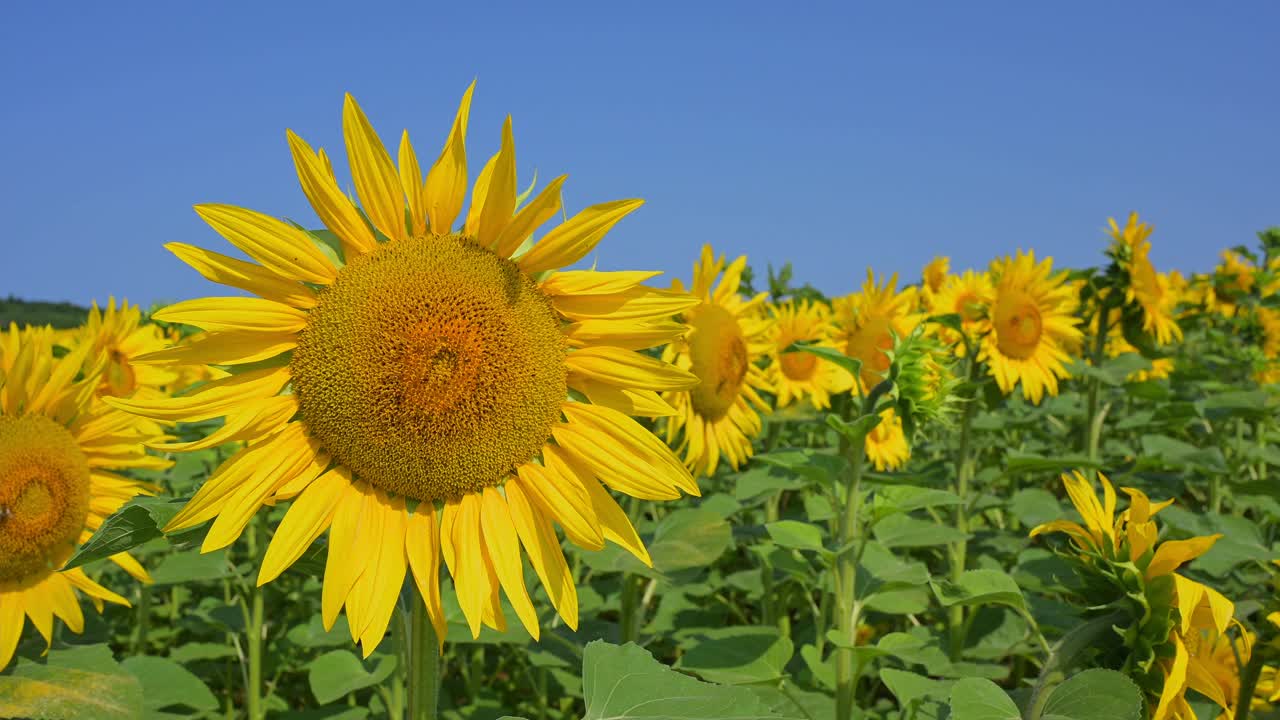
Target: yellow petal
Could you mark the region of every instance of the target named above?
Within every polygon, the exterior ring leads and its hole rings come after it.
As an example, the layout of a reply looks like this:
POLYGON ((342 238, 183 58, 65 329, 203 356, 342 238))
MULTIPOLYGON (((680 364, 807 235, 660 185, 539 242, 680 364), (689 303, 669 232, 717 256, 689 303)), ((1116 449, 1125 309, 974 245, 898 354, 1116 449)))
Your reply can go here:
POLYGON ((578 349, 568 353, 565 362, 571 377, 575 374, 618 387, 666 391, 688 390, 698 385, 700 381, 696 375, 670 364, 636 352, 608 346, 597 346, 578 349))
POLYGON ((1191 631, 1191 627, 1195 612, 1201 603, 1204 596, 1205 586, 1176 573, 1172 575, 1175 582, 1175 598, 1179 612, 1181 632, 1185 635, 1191 631))
POLYGON ((84 573, 82 568, 75 568, 71 570, 62 571, 60 574, 71 583, 74 587, 92 598, 100 609, 102 600, 127 607, 131 604, 123 597, 105 588, 88 578, 84 573))
POLYGON ((234 365, 256 362, 273 357, 296 347, 298 336, 294 333, 278 333, 251 331, 223 331, 197 335, 187 342, 164 349, 136 356, 132 361, 139 364, 220 365, 234 365))
POLYGON ((628 292, 633 290, 643 282, 661 274, 661 271, 607 271, 581 270, 579 271, 562 271, 551 274, 540 284, 540 289, 549 296, 569 295, 608 295, 628 292))
POLYGON ((1187 682, 1188 687, 1202 694, 1225 711, 1229 711, 1235 698, 1228 699, 1221 684, 1215 677, 1212 670, 1207 668, 1194 657, 1188 657, 1187 682))
POLYGON ((596 319, 577 322, 563 327, 562 331, 572 347, 601 346, 619 347, 628 350, 640 350, 665 345, 678 339, 688 331, 688 326, 669 320, 662 320, 647 322, 596 319))
POLYGON ((611 294, 587 294, 552 296, 552 303, 557 312, 574 321, 598 319, 617 321, 628 321, 655 322, 665 321, 699 304, 699 300, 683 292, 659 290, 642 286, 627 291, 611 294))
POLYGON ((370 609, 372 604, 376 565, 381 542, 383 525, 387 519, 383 510, 386 495, 379 488, 372 488, 362 505, 352 548, 362 548, 354 575, 355 580, 347 594, 345 608, 352 642, 359 642, 371 619, 370 609))
POLYGON ((478 639, 482 618, 483 608, 487 601, 490 590, 481 543, 476 541, 480 531, 479 518, 479 495, 468 494, 455 501, 445 503, 444 512, 449 531, 448 535, 442 534, 442 541, 445 549, 444 556, 452 574, 459 603, 473 637, 478 639))
POLYGON ((576 631, 578 627, 578 600, 573 576, 550 521, 545 514, 538 510, 520 485, 509 481, 504 487, 513 523, 535 571, 539 577, 559 615, 572 630, 576 631))
POLYGON ((592 404, 604 406, 628 415, 648 417, 660 417, 677 415, 677 410, 668 403, 656 392, 650 390, 622 388, 582 377, 570 376, 569 386, 585 395, 592 404))
POLYGON ((4 669, 12 658, 25 623, 21 595, 17 592, 6 592, 0 591, 0 670, 4 669))
POLYGON ((517 260, 518 265, 527 273, 535 273, 570 266, 585 257, 617 222, 641 206, 644 200, 630 199, 610 202, 588 207, 548 233, 527 253, 517 260))
POLYGON ((647 566, 652 567, 652 560, 626 514, 600 483, 594 479, 588 477, 583 480, 602 528, 606 540, 622 547, 647 566))
POLYGON ((322 622, 326 631, 331 629, 353 586, 360 573, 364 557, 361 553, 356 551, 360 520, 367 502, 373 502, 373 491, 364 481, 356 481, 346 487, 336 504, 329 532, 326 568, 323 578, 322 599, 322 622))
POLYGON ((465 199, 468 178, 465 143, 470 105, 475 85, 474 80, 463 95, 452 129, 439 157, 428 173, 425 188, 429 226, 432 232, 442 235, 450 233, 465 199))
POLYGON ((1210 549, 1222 535, 1217 534, 1209 536, 1194 537, 1186 540, 1166 541, 1157 546, 1151 562, 1148 566, 1145 576, 1149 579, 1171 573, 1183 564, 1202 555, 1210 549))
POLYGON ((160 321, 187 324, 207 330, 220 330, 275 333, 279 334, 295 332, 305 328, 308 317, 306 313, 286 305, 261 298, 247 297, 221 297, 217 298, 203 298, 176 303, 154 313, 153 317, 160 321))
POLYGON ((407 515, 403 496, 381 496, 380 501, 383 520, 380 541, 376 547, 376 566, 368 568, 360 580, 372 586, 366 612, 367 618, 360 640, 363 656, 367 658, 385 636, 399 596, 407 567, 407 558, 405 548, 407 515))
POLYGON ((557 521, 564 529, 571 542, 590 550, 603 549, 604 537, 585 489, 575 475, 568 469, 556 448, 548 447, 544 449, 545 467, 529 463, 517 467, 517 477, 508 480, 506 484, 519 486, 524 495, 532 500, 543 513, 557 521))
POLYGON ((246 402, 241 410, 229 416, 222 427, 199 440, 188 442, 147 442, 147 447, 164 452, 186 452, 214 447, 230 441, 250 440, 269 433, 289 422, 298 412, 297 396, 290 394, 246 402))
POLYGON ((496 152, 483 166, 472 189, 471 203, 463 227, 463 234, 474 237, 479 225, 479 220, 483 211, 483 205, 487 196, 489 183, 499 156, 496 152))
POLYGON ((406 552, 420 596, 425 603, 426 609, 435 631, 438 643, 443 646, 447 633, 447 620, 443 606, 439 584, 440 536, 436 520, 436 510, 433 503, 423 502, 418 505, 408 519, 406 531, 406 552))
POLYGON ((525 588, 518 536, 506 501, 494 487, 487 487, 482 491, 480 519, 484 542, 501 586, 524 627, 536 641, 539 637, 538 615, 525 588))
POLYGON ((316 213, 324 224, 342 240, 345 257, 349 263, 356 255, 369 253, 378 245, 374 235, 359 213, 338 186, 331 173, 313 152, 308 144, 291 131, 287 131, 288 140, 302 188, 316 213))
POLYGON ((340 499, 351 482, 349 473, 343 468, 335 468, 317 478, 305 491, 294 500, 288 511, 275 530, 261 564, 257 580, 259 586, 272 581, 299 559, 320 535, 330 526, 340 499))
POLYGON ((503 257, 509 257, 519 249, 538 227, 557 214, 561 206, 561 187, 567 176, 563 175, 554 179, 527 205, 518 212, 503 229, 497 240, 497 254, 503 257))
POLYGON ((496 249, 502 232, 511 220, 515 209, 517 200, 516 169, 516 158, 510 116, 504 122, 500 150, 494 162, 492 173, 489 179, 474 233, 477 243, 482 247, 496 249))
POLYGON ((152 419, 195 422, 229 414, 246 402, 275 395, 291 379, 288 366, 281 366, 243 372, 221 379, 208 382, 188 395, 175 397, 135 397, 127 399, 104 397, 102 401, 113 407, 152 419))
POLYGON ((402 190, 407 200, 411 223, 410 232, 414 237, 425 234, 427 226, 427 197, 424 183, 417 157, 407 131, 403 132, 398 154, 399 162, 399 173, 402 190))
POLYGON ((337 270, 329 260, 305 232, 272 217, 250 210, 229 205, 207 204, 195 206, 196 213, 217 232, 267 269, 282 277, 300 281, 327 285, 337 277, 337 270))
POLYGON ((84 629, 84 617, 71 585, 60 573, 52 573, 43 582, 47 589, 47 597, 50 602, 54 615, 62 620, 73 633, 80 634, 84 629))
POLYGON ((303 309, 314 307, 317 301, 313 291, 299 282, 282 277, 258 265, 197 247, 173 241, 163 246, 210 281, 245 290, 266 299, 303 309))
POLYGON ((404 194, 396 168, 383 144, 353 97, 349 93, 345 96, 343 120, 344 136, 355 187, 363 208, 375 226, 391 240, 406 238, 404 223, 404 194))
POLYGON ((1189 658, 1186 648, 1178 634, 1174 632, 1171 636, 1175 646, 1175 657, 1170 668, 1164 672, 1165 680, 1156 709, 1152 715, 1152 720, 1173 720, 1172 710, 1175 700, 1182 698, 1186 687, 1187 669, 1189 658))
MULTIPOLYGON (((599 462, 611 456, 614 468, 631 467, 639 471, 634 477, 652 476, 655 481, 644 486, 669 484, 693 495, 700 495, 700 491, 690 473, 665 444, 631 418, 612 409, 581 403, 565 403, 561 409, 571 424, 567 427, 577 430, 588 429, 609 439, 609 446, 590 449, 586 446, 569 446, 570 451, 583 447, 578 456, 594 455, 599 462), (607 455, 601 456, 598 450, 604 450, 607 455)), ((611 479, 617 472, 606 474, 595 468, 599 477, 612 485, 611 479)))

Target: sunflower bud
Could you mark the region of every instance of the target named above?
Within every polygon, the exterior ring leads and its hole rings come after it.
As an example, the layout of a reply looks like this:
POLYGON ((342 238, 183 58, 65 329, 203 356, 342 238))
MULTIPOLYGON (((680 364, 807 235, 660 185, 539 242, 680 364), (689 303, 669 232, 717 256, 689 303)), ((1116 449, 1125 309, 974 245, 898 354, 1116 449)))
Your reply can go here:
POLYGON ((925 335, 923 326, 918 326, 906 337, 895 337, 894 348, 888 353, 891 360, 889 377, 895 383, 892 394, 897 415, 902 419, 904 429, 909 437, 925 424, 935 422, 948 424, 958 401, 956 390, 959 383, 953 368, 954 356, 935 338, 925 335))

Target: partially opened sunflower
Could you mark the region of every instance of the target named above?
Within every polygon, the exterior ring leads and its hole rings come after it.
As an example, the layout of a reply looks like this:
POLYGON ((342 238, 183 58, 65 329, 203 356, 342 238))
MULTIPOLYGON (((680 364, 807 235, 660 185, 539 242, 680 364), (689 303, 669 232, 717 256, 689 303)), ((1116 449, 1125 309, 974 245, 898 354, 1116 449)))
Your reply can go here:
MULTIPOLYGON (((50 328, 19 328, 12 324, 7 332, 0 332, 0 670, 10 662, 27 619, 48 644, 52 643, 54 617, 61 619, 73 633, 83 632, 84 620, 76 591, 86 595, 100 613, 106 601, 128 606, 128 600, 91 579, 82 568, 61 570, 77 546, 87 540, 103 521, 134 495, 153 493, 156 488, 114 472, 126 468, 164 469, 172 463, 146 454, 143 443, 158 435, 158 425, 95 402, 94 396, 109 358, 86 346, 57 358, 53 353, 54 333, 50 328), (87 363, 92 372, 80 372, 87 363)), ((139 581, 151 582, 147 573, 133 557, 120 553, 110 559, 139 581)))
POLYGON ((1140 308, 1144 332, 1150 334, 1158 344, 1166 344, 1182 338, 1182 331, 1174 318, 1178 297, 1169 287, 1169 279, 1157 273, 1150 259, 1151 243, 1149 239, 1153 229, 1150 225, 1139 221, 1138 213, 1134 212, 1130 216, 1125 226, 1120 228, 1113 217, 1109 219, 1109 232, 1115 244, 1113 251, 1129 280, 1125 288, 1125 301, 1140 308))
POLYGON ((198 326, 207 334, 171 355, 173 361, 254 367, 204 384, 187 396, 152 401, 113 400, 115 405, 152 418, 181 421, 226 417, 220 440, 242 440, 247 446, 219 467, 166 529, 172 531, 213 521, 202 550, 213 551, 234 542, 261 505, 292 500, 260 565, 259 585, 280 576, 327 529, 329 553, 323 582, 322 619, 329 628, 345 606, 352 637, 368 656, 385 635, 406 572, 412 572, 439 639, 447 631, 438 576, 443 556, 472 635, 483 625, 505 630, 499 592, 505 593, 523 626, 537 638, 540 619, 526 589, 522 567, 526 556, 567 625, 577 627, 577 590, 551 522, 558 522, 572 542, 592 550, 616 542, 647 564, 649 554, 605 485, 638 498, 667 500, 699 492, 692 476, 664 444, 629 416, 670 413, 658 393, 692 388, 696 376, 635 351, 672 341, 686 330, 669 318, 697 303, 687 295, 643 286, 656 272, 553 271, 582 260, 617 222, 643 203, 625 199, 586 208, 531 243, 532 233, 560 212, 562 175, 519 208, 515 150, 509 117, 502 131, 501 148, 482 168, 471 192, 470 209, 460 217, 469 181, 465 142, 472 91, 468 88, 443 149, 424 179, 414 148, 404 133, 395 164, 356 102, 348 95, 343 112, 344 135, 358 206, 341 190, 325 157, 290 131, 287 136, 303 191, 323 223, 342 243, 335 254, 295 225, 240 207, 204 204, 195 209, 208 224, 256 262, 246 262, 188 245, 167 247, 208 279, 252 292, 254 297, 209 298, 178 303, 154 315, 161 320, 198 326))
POLYGON ((94 301, 84 324, 77 328, 63 332, 61 345, 73 349, 82 345, 91 345, 90 360, 105 353, 107 361, 100 383, 99 394, 127 398, 140 389, 157 391, 179 385, 181 374, 174 368, 136 363, 140 356, 166 349, 172 342, 161 328, 155 324, 143 322, 140 308, 122 299, 118 307, 114 298, 109 298, 106 308, 102 310, 94 301))

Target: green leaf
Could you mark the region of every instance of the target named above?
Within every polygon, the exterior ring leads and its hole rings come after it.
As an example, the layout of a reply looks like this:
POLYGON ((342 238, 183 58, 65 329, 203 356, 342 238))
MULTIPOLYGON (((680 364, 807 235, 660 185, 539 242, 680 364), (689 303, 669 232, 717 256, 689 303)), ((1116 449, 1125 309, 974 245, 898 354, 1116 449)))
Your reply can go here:
POLYGON ((942 607, 983 605, 990 604, 1006 605, 1025 612, 1027 608, 1025 599, 1016 581, 1004 572, 991 569, 965 570, 957 581, 943 580, 935 580, 931 584, 942 607))
POLYGON ((1045 704, 1040 720, 1138 720, 1143 714, 1143 699, 1138 687, 1128 678, 1119 672, 1102 669, 1091 669, 1072 676, 1052 692, 1045 704))
POLYGON ((878 541, 887 548, 936 546, 964 540, 969 536, 952 527, 904 515, 892 515, 876 523, 873 529, 873 533, 878 541))
POLYGON ((786 677, 785 667, 792 657, 794 647, 790 639, 782 636, 776 628, 739 626, 727 628, 717 628, 699 634, 699 638, 680 660, 679 668, 691 671, 711 682, 736 685, 774 682, 786 677))
POLYGON ((989 680, 977 678, 965 678, 956 682, 951 691, 950 698, 951 720, 1020 720, 1021 716, 1017 706, 1001 688, 989 680))
POLYGON ((910 672, 889 668, 880 670, 880 678, 895 697, 901 707, 905 708, 913 703, 928 699, 945 702, 948 698, 951 683, 943 681, 938 681, 910 672))
POLYGON ((1009 509, 1025 527, 1032 528, 1058 518, 1062 517, 1062 507, 1056 496, 1041 488, 1026 488, 1016 491, 1009 501, 1009 509))
POLYGON ((645 650, 631 643, 619 646, 596 640, 588 644, 583 652, 583 685, 586 707, 585 720, 626 720, 633 718, 668 719, 716 718, 722 720, 762 720, 778 717, 769 713, 763 703, 738 687, 709 684, 676 672, 658 662, 645 650))
POLYGON ((803 487, 807 484, 796 477, 789 477, 777 467, 761 467, 757 466, 733 478, 734 495, 738 501, 744 501, 764 495, 772 495, 785 490, 795 490, 803 487))
POLYGON ((798 352, 806 352, 814 355, 827 362, 833 363, 850 373, 854 377, 858 377, 861 373, 862 364, 861 360, 849 357, 839 350, 834 348, 804 344, 803 342, 795 342, 782 351, 783 353, 798 352))
POLYGON ((78 720, 85 717, 100 720, 137 720, 143 713, 143 688, 135 677, 118 665, 106 644, 51 651, 42 663, 19 658, 9 674, 0 676, 0 717, 33 718, 44 720, 78 720))
POLYGON ((817 526, 804 522, 789 520, 784 520, 766 524, 767 531, 776 544, 782 547, 804 550, 826 552, 823 530, 817 526))
POLYGON ((221 550, 205 554, 196 549, 165 556, 160 563, 151 573, 155 586, 181 584, 198 581, 214 580, 232 576, 233 571, 227 560, 226 551, 221 550))
POLYGON ((397 664, 395 656, 383 655, 376 656, 377 666, 371 671, 367 670, 365 664, 353 653, 347 650, 335 650, 324 654, 312 661, 308 666, 308 682, 318 704, 324 705, 339 699, 352 692, 379 684, 389 676, 397 664))
POLYGON ((715 511, 704 508, 685 508, 673 512, 663 518, 655 528, 652 542, 647 545, 656 570, 666 573, 692 568, 708 567, 733 545, 732 532, 727 521, 715 511))
POLYGON ((70 569, 135 548, 149 541, 163 536, 161 529, 185 504, 185 499, 149 497, 139 497, 133 499, 107 518, 99 528, 84 544, 80 546, 64 567, 70 569))
POLYGON ((143 691, 143 705, 150 710, 161 710, 172 707, 185 707, 200 711, 216 710, 219 706, 218 701, 203 681, 178 663, 168 658, 145 656, 134 656, 124 660, 121 665, 141 683, 143 691))
POLYGON ((1008 473, 1018 472, 1059 473, 1077 469, 1096 468, 1100 467, 1100 463, 1090 460, 1086 455, 1067 455, 1048 457, 1036 454, 1010 451, 1005 454, 1005 466, 1008 473))

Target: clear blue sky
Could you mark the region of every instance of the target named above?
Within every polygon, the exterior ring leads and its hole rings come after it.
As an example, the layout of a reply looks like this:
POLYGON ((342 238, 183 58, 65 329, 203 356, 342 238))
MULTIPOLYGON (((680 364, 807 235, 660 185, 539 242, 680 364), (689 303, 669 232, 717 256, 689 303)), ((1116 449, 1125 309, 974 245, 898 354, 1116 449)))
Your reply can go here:
POLYGON ((600 201, 639 195, 649 202, 614 231, 595 255, 601 269, 656 268, 687 277, 698 246, 707 241, 758 266, 793 260, 799 277, 836 294, 854 290, 869 266, 914 280, 931 255, 948 254, 956 267, 983 266, 994 255, 1029 246, 1074 266, 1100 260, 1105 219, 1137 209, 1156 226, 1154 260, 1160 269, 1207 270, 1224 246, 1253 241, 1255 231, 1280 222, 1280 56, 1275 52, 1280 6, 1271 0, 1212 3, 1100 2, 708 3, 680 2, 545 4, 318 2, 23 3, 6 9, 0 29, 0 74, 6 91, 0 116, 0 249, 0 295, 83 302, 113 294, 145 303, 220 293, 161 248, 168 240, 228 248, 190 209, 197 202, 227 202, 306 222, 315 220, 296 180, 284 136, 286 126, 323 147, 341 148, 341 96, 352 91, 386 140, 408 127, 427 163, 438 152, 463 88, 479 77, 469 140, 474 169, 497 148, 502 117, 513 113, 521 176, 570 174, 565 196, 570 212, 600 201))

